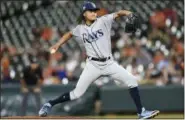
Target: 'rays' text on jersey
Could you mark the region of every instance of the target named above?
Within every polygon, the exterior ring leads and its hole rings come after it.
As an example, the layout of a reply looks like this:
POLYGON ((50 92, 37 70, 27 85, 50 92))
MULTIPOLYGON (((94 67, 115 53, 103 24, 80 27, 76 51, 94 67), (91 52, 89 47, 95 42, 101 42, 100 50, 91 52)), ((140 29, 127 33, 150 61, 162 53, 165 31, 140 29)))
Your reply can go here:
POLYGON ((90 43, 96 41, 97 40, 104 35, 103 30, 101 29, 98 30, 91 33, 84 33, 82 34, 83 38, 83 41, 86 42, 90 43))

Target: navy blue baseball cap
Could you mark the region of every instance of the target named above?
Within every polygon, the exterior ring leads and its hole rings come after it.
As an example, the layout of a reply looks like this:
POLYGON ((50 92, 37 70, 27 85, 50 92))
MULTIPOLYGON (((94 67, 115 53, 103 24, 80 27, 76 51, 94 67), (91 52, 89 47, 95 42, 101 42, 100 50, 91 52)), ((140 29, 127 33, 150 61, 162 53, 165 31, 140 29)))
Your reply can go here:
POLYGON ((83 13, 88 10, 94 10, 95 11, 100 9, 98 8, 97 8, 95 4, 92 2, 85 2, 83 5, 82 9, 83 13))

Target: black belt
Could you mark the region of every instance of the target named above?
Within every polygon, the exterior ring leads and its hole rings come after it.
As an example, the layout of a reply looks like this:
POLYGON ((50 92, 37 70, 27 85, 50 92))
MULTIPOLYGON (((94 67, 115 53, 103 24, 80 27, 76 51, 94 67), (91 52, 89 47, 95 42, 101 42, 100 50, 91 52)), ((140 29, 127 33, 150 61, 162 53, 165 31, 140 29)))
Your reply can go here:
POLYGON ((105 58, 97 58, 88 56, 89 59, 92 60, 102 62, 104 62, 110 59, 111 57, 110 56, 105 58))

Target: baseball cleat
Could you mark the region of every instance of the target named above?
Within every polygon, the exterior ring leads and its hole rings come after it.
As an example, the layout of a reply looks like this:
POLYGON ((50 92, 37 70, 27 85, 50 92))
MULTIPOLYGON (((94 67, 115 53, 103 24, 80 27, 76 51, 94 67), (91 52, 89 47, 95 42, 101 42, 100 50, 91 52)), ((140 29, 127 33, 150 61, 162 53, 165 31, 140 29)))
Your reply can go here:
POLYGON ((52 107, 51 106, 49 103, 45 103, 39 111, 39 116, 42 117, 46 117, 51 110, 52 107))
POLYGON ((141 114, 138 114, 139 118, 139 120, 148 119, 153 118, 158 115, 160 111, 159 110, 149 111, 144 109, 146 108, 142 108, 142 110, 141 114))

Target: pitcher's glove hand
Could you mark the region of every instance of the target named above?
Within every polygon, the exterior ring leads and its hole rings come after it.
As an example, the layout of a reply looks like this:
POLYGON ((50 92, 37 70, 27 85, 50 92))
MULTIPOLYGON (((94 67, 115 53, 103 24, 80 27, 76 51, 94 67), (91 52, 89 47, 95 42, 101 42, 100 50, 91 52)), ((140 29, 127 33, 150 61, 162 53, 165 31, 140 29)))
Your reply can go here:
POLYGON ((136 32, 137 29, 140 28, 140 23, 141 25, 139 17, 137 14, 133 13, 131 13, 131 14, 127 16, 126 20, 125 31, 127 33, 132 33, 136 32))

